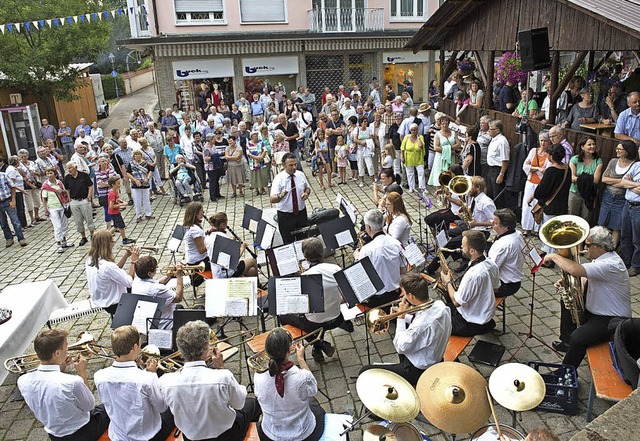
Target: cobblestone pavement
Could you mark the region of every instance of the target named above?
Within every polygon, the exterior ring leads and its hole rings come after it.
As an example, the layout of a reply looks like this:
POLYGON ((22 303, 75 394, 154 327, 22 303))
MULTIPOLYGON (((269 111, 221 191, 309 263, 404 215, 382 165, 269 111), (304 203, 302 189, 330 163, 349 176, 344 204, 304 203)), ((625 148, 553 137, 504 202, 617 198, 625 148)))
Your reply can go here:
MULTIPOLYGON (((73 248, 60 255, 55 253, 51 223, 42 223, 26 232, 29 245, 25 248, 15 247, 0 250, 0 289, 12 284, 49 279, 53 280, 70 303, 88 298, 88 290, 83 265, 89 245, 73 248)), ((341 414, 345 409, 347 389, 356 399, 356 410, 361 411, 355 388, 355 378, 367 355, 364 326, 357 325, 351 335, 339 328, 326 334, 337 350, 335 355, 322 364, 315 363, 308 354, 309 364, 318 381, 319 386, 329 398, 319 394, 318 399, 327 411, 341 414)), ((13 440, 44 440, 48 438, 23 401, 11 402, 10 397, 18 377, 11 373, 0 387, 0 439, 13 440)), ((586 360, 579 369, 578 414, 574 416, 532 411, 520 413, 519 428, 525 432, 539 426, 547 426, 563 440, 567 440, 585 426, 585 413, 589 388, 590 373, 586 360)), ((172 204, 170 197, 160 197, 151 205, 157 219, 137 224, 133 220, 134 213, 130 209, 125 212, 128 234, 140 244, 165 246, 175 226, 182 221, 184 209, 172 204)), ((558 270, 542 269, 536 278, 536 296, 534 318, 534 333, 544 341, 549 343, 557 338, 559 323, 558 298, 552 285, 559 275, 558 270)), ((519 333, 528 331, 531 280, 527 279, 519 292, 508 300, 507 313, 507 332, 503 334, 497 330, 483 335, 482 339, 501 344, 507 348, 501 362, 505 363, 522 341, 519 333)), ((319 207, 336 207, 335 198, 338 190, 355 205, 361 214, 373 206, 371 187, 360 188, 353 184, 321 190, 305 164, 305 172, 313 188, 309 202, 310 210, 319 207)), ((240 226, 245 203, 262 208, 269 208, 268 196, 254 197, 249 191, 245 198, 231 198, 228 186, 223 184, 222 191, 226 198, 216 203, 205 202, 206 213, 212 214, 216 211, 227 211, 231 227, 241 236, 250 237, 240 226)), ((58 325, 71 331, 71 335, 76 336, 82 331, 88 330, 103 344, 110 345, 109 315, 104 312, 58 325)), ((529 361, 560 362, 559 358, 535 339, 531 339, 517 354, 515 361, 525 364, 529 361)), ((387 334, 371 336, 371 361, 394 362, 395 356, 391 335, 387 334)), ((241 383, 246 385, 249 381, 244 356, 241 352, 226 363, 241 383)), ((420 237, 418 223, 418 199, 409 193, 405 198, 414 221, 412 232, 416 238, 420 237)), ((461 356, 460 361, 471 365, 488 378, 494 368, 469 362, 467 356, 474 345, 475 339, 461 356)), ((415 420, 416 424, 434 441, 447 439, 439 430, 428 424, 415 420)), ((185 303, 189 306, 203 302, 203 288, 199 288, 201 297, 195 301, 191 289, 185 291, 185 303)), ((610 403, 596 398, 594 405, 595 417, 611 407, 610 403)), ((107 365, 108 361, 94 360, 89 363, 91 383, 93 390, 92 373, 107 365)), ((511 424, 511 414, 500 406, 495 406, 501 422, 511 424)), ((170 253, 165 250, 159 256, 161 266, 169 263, 170 253)), ((69 239, 77 244, 80 238, 72 226, 69 239)), ((636 294, 633 298, 633 314, 638 314, 639 307, 636 294)), ((632 293, 638 293, 639 279, 632 280, 632 293)), ((362 440, 361 431, 351 433, 351 440, 362 440)), ((121 245, 119 241, 115 247, 116 255, 122 255, 121 245)), ((234 324, 226 328, 227 333, 235 331, 238 325, 234 324)), ((257 319, 244 320, 251 328, 257 319)), ((274 327, 274 319, 268 319, 267 328, 274 327)), ((96 220, 100 226, 101 213, 97 211, 96 220)), ((122 103, 123 109, 133 108, 122 103)), ((426 214, 421 207, 422 218, 426 214)))

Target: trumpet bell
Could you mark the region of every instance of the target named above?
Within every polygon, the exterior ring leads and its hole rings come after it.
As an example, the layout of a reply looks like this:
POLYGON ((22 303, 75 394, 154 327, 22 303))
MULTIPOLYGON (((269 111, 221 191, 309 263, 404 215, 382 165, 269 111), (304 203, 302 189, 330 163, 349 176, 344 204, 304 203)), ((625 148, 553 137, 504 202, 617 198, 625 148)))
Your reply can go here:
POLYGON ((382 308, 373 308, 367 313, 366 318, 366 324, 370 331, 375 334, 385 334, 388 330, 390 321, 381 320, 388 315, 386 313, 382 308))
POLYGON ((438 181, 441 186, 448 186, 450 182, 456 175, 450 170, 443 170, 438 177, 438 181))
POLYGON ((541 225, 539 237, 541 241, 546 245, 552 248, 562 249, 572 248, 577 246, 585 240, 589 233, 590 229, 589 223, 584 219, 578 216, 570 215, 561 215, 553 218, 541 225))

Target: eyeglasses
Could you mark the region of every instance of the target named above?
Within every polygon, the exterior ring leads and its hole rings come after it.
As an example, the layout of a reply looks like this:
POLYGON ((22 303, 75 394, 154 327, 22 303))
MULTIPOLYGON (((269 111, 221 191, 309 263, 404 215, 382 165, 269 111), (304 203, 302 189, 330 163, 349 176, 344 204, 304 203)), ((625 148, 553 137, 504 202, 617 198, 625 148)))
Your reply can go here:
POLYGON ((585 242, 583 247, 588 249, 592 246, 597 246, 597 244, 591 243, 587 243, 585 242))

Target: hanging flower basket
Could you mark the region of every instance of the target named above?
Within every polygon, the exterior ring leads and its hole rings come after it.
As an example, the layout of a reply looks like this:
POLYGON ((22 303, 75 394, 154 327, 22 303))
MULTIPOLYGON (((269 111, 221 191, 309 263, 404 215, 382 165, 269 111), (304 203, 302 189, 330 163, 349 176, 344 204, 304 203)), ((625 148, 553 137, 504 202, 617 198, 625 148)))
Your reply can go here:
POLYGON ((457 62, 457 69, 459 74, 463 76, 467 76, 471 74, 476 70, 476 66, 474 62, 469 58, 465 58, 465 59, 457 62))
POLYGON ((523 83, 527 81, 528 74, 522 71, 522 64, 519 55, 515 52, 505 52, 499 59, 495 65, 495 78, 502 83, 510 82, 515 83, 523 83))

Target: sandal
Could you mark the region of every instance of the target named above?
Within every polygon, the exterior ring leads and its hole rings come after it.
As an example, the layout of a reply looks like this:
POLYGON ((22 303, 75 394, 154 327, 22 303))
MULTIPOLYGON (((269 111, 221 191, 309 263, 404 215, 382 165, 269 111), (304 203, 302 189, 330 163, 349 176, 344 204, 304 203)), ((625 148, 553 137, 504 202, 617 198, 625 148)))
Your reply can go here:
POLYGON ((320 186, 321 190, 325 191, 325 187, 322 185, 320 186))
POLYGON ((237 194, 235 193, 231 193, 233 194, 229 197, 233 198, 237 197, 237 194))

